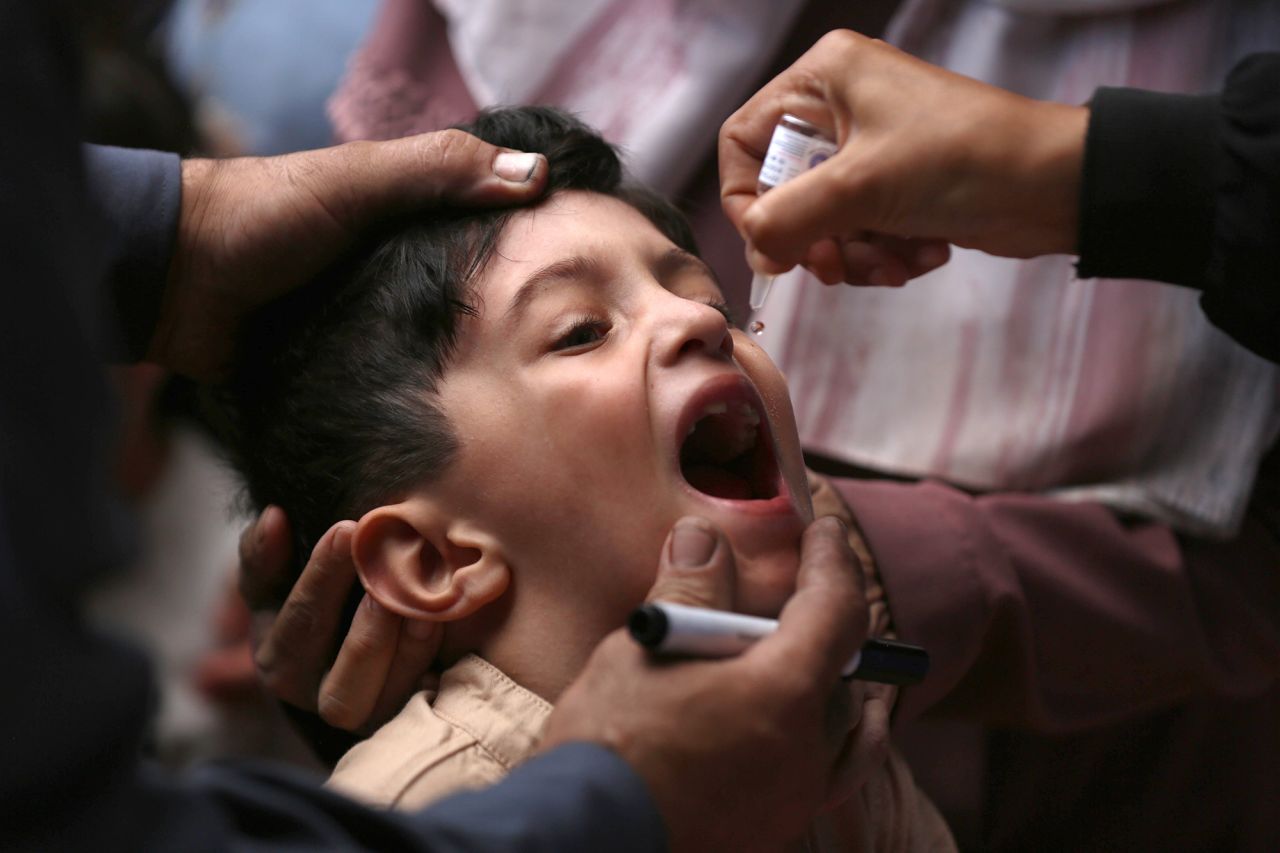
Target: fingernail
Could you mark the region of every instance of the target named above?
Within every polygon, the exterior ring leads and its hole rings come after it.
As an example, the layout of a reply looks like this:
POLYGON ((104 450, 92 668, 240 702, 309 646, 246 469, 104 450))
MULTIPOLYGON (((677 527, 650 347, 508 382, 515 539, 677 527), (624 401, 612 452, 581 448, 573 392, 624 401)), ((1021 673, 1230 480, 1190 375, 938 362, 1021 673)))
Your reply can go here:
POLYGON ((525 153, 503 152, 496 157, 493 164, 494 173, 499 177, 510 182, 525 183, 531 180, 543 155, 535 153, 525 153))
POLYGON ((868 278, 868 283, 873 286, 882 287, 887 287, 891 284, 883 268, 875 268, 870 274, 868 278))
POLYGON ((716 539, 708 530, 696 521, 688 519, 681 519, 672 530, 670 549, 670 560, 672 567, 689 568, 705 564, 711 557, 715 549, 716 539))

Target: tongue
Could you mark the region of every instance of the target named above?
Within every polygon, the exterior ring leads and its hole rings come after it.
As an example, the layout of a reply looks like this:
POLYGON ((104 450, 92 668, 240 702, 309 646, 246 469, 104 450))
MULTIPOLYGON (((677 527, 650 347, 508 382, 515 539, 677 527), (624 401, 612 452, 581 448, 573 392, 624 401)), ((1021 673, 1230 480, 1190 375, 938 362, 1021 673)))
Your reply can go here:
POLYGON ((695 464, 685 467, 684 475, 687 481, 697 490, 714 497, 736 500, 751 500, 753 496, 751 486, 747 480, 721 468, 710 465, 695 464))

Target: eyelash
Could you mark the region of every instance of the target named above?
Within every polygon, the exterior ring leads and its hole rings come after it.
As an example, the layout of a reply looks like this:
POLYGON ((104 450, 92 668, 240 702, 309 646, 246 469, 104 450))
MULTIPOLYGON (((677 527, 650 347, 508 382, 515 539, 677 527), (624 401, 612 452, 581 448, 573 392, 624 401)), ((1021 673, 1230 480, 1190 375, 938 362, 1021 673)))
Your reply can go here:
POLYGON ((726 321, 731 326, 736 325, 734 318, 727 302, 717 299, 709 299, 705 300, 695 300, 707 305, 722 314, 726 321))
POLYGON ((609 323, 597 317, 583 315, 573 320, 567 331, 560 335, 553 345, 553 351, 557 351, 580 348, 598 342, 596 340, 573 343, 573 339, 584 331, 597 331, 601 339, 609 332, 609 323))
MULTIPOLYGON (((573 342, 574 338, 585 331, 597 331, 600 340, 607 335, 610 328, 608 322, 589 315, 583 315, 573 320, 567 331, 560 335, 553 345, 553 351, 559 351, 579 348, 596 343, 598 339, 589 341, 573 342)), ((729 325, 734 325, 732 314, 726 302, 721 300, 709 299, 705 300, 698 299, 694 300, 710 307, 721 313, 729 325)))

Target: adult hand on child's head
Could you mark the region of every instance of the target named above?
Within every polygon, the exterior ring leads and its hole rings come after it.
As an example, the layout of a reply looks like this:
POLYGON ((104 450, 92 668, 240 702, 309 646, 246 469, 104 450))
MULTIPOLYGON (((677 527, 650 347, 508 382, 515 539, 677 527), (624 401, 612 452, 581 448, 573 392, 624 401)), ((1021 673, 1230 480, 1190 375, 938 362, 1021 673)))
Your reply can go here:
POLYGON ((947 242, 1014 258, 1075 250, 1079 179, 1088 114, 1085 108, 1034 101, 927 64, 882 42, 847 31, 831 32, 731 116, 721 128, 719 150, 723 208, 748 243, 751 266, 775 274, 802 263, 824 281, 898 285, 947 261, 947 242), (774 126, 783 113, 791 113, 834 131, 842 148, 830 159, 757 198, 756 179, 774 126))
MULTIPOLYGON (((866 638, 867 616, 855 558, 836 519, 817 520, 805 533, 796 593, 782 611, 779 630, 737 657, 718 661, 658 659, 618 630, 601 643, 576 681, 561 695, 544 736, 543 749, 574 740, 599 742, 615 750, 640 773, 663 814, 674 850, 772 850, 800 836, 813 816, 826 806, 844 799, 862 782, 855 765, 864 757, 850 738, 852 702, 848 684, 840 679, 840 670, 866 638)), ((663 552, 658 577, 649 598, 722 608, 733 602, 734 557, 725 537, 705 520, 686 518, 678 522, 663 552)))
POLYGON ((337 258, 369 226, 394 215, 445 205, 492 206, 520 204, 540 195, 548 172, 543 155, 504 151, 458 130, 448 130, 383 142, 361 142, 275 157, 185 161, 182 166, 182 200, 175 248, 148 359, 200 380, 216 379, 225 372, 240 321, 256 309, 305 282, 337 258))
POLYGON ((357 580, 349 542, 354 522, 338 522, 320 539, 301 575, 291 585, 289 524, 282 509, 269 506, 241 537, 241 591, 255 615, 255 660, 262 683, 278 700, 317 714, 331 726, 351 732, 372 730, 391 718, 420 687, 441 641, 438 626, 401 618, 365 597, 355 615, 335 660, 333 650, 339 640, 345 604, 357 580))

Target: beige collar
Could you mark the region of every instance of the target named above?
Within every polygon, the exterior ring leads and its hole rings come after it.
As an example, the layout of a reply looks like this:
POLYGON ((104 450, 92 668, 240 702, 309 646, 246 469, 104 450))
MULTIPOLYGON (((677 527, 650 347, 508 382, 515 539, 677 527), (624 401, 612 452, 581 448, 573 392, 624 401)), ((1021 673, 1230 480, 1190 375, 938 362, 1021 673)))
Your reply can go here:
POLYGON ((480 747, 508 770, 527 760, 536 748, 546 721, 554 707, 550 703, 513 681, 490 663, 469 653, 443 673, 439 690, 431 706, 436 715, 475 738, 480 747))

